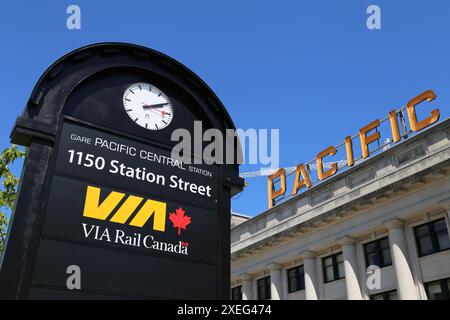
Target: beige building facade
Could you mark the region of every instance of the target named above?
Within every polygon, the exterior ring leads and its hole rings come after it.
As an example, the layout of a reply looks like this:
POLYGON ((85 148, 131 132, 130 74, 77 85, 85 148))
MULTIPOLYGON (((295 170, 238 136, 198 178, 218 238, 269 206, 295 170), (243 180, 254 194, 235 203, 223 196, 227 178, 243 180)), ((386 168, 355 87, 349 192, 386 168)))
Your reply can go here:
POLYGON ((344 299, 450 299, 450 119, 447 118, 425 130, 354 166, 250 219, 242 219, 231 228, 231 294, 233 299, 339 300, 344 299))

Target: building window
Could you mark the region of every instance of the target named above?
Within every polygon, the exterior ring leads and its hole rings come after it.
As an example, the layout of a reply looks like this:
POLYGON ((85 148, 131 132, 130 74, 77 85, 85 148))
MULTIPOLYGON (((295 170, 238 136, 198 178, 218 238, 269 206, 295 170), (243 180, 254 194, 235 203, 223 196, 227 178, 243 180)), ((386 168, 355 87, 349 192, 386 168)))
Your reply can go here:
POLYGON ((388 291, 375 294, 370 296, 370 299, 373 300, 396 300, 398 299, 397 292, 396 290, 390 290, 392 291, 388 291))
POLYGON ((257 280, 258 294, 258 300, 267 300, 271 299, 271 291, 270 276, 263 278, 257 280))
POLYGON ((304 290, 305 288, 304 275, 304 266, 302 265, 287 270, 288 286, 288 293, 296 292, 297 291, 304 290))
POLYGON ((426 293, 427 291, 427 296, 429 300, 450 300, 450 278, 445 278, 447 279, 443 279, 431 282, 425 283, 426 293))
POLYGON ((368 243, 364 245, 364 249, 366 262, 366 267, 371 265, 375 265, 381 268, 392 265, 392 262, 389 242, 388 237, 384 237, 386 238, 379 239, 368 243))
POLYGON ((232 288, 231 295, 231 299, 234 300, 242 300, 242 286, 240 286, 232 288))
POLYGON ((419 253, 419 256, 424 256, 448 249, 450 248, 450 240, 447 228, 445 219, 443 218, 438 220, 415 227, 414 230, 419 253))
POLYGON ((342 253, 338 253, 324 258, 322 259, 323 265, 323 270, 325 282, 329 282, 341 279, 345 277, 343 258, 343 257, 342 253))

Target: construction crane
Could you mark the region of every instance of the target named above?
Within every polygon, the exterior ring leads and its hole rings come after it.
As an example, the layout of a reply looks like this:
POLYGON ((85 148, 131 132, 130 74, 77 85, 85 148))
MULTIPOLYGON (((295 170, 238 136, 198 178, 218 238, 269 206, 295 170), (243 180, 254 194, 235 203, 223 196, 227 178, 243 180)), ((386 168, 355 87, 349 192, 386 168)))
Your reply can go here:
MULTIPOLYGON (((268 176, 276 172, 279 169, 263 169, 263 170, 248 172, 240 173, 239 175, 240 177, 245 179, 259 177, 264 176, 268 176)), ((331 168, 334 163, 337 163, 339 169, 347 165, 347 160, 341 160, 337 162, 328 162, 323 164, 324 168, 331 168)), ((286 175, 288 175, 296 171, 297 166, 294 166, 290 167, 285 167, 286 175)), ((310 169, 308 170, 317 170, 316 163, 311 163, 313 164, 309 164, 305 165, 310 169)))
MULTIPOLYGON (((240 173, 239 176, 245 179, 259 177, 264 176, 268 176, 276 172, 279 169, 261 169, 263 170, 248 172, 240 173)), ((334 163, 336 163, 339 169, 345 167, 347 164, 347 160, 340 160, 336 162, 329 162, 323 163, 323 168, 331 168, 334 163)), ((384 140, 384 144, 381 146, 384 151, 390 148, 390 144, 393 142, 388 138, 384 140)), ((285 167, 286 175, 288 175, 296 171, 297 166, 293 166, 289 167, 285 167)), ((306 165, 307 169, 316 171, 317 169, 315 162, 311 162, 306 165)), ((363 159, 360 158, 355 160, 355 164, 363 160, 363 159)))

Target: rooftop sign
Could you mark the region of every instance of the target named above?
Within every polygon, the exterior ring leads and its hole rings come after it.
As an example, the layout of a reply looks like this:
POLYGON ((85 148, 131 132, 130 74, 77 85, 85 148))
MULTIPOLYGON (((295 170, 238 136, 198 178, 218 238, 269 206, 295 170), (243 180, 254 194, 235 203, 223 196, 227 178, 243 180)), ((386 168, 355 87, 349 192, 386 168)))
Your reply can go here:
MULTIPOLYGON (((432 90, 428 90, 410 100, 405 107, 398 110, 393 110, 388 113, 388 117, 381 120, 377 119, 361 128, 357 134, 353 136, 347 136, 342 143, 336 146, 330 146, 318 153, 315 159, 306 164, 298 164, 295 171, 295 176, 290 194, 290 196, 294 196, 303 188, 310 188, 316 183, 324 180, 334 175, 341 169, 354 166, 358 161, 369 157, 385 145, 380 146, 379 141, 382 137, 378 127, 384 122, 389 122, 391 134, 387 144, 395 143, 408 138, 408 132, 403 111, 406 110, 411 132, 418 132, 438 121, 440 116, 439 108, 432 110, 429 116, 419 121, 415 107, 425 101, 429 102, 435 99, 436 95, 432 90), (324 158, 336 156, 340 147, 345 148, 346 161, 333 162, 329 168, 325 168, 324 162, 324 158), (362 156, 356 158, 353 140, 358 139, 362 156), (311 174, 310 166, 315 166, 317 170, 317 178, 315 181, 311 174), (373 150, 369 149, 370 145, 378 141, 378 147, 373 150)), ((268 177, 268 203, 269 209, 286 198, 287 186, 286 180, 287 176, 285 169, 281 168, 268 177)))

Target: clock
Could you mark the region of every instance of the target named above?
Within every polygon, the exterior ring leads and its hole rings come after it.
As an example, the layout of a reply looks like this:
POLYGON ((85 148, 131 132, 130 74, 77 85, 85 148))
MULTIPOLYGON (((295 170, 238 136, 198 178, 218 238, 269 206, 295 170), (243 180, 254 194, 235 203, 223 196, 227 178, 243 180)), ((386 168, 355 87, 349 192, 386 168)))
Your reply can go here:
POLYGON ((173 118, 173 108, 170 100, 165 93, 153 85, 146 83, 136 83, 129 86, 125 91, 123 97, 123 106, 130 119, 138 125, 149 130, 160 130, 168 126, 171 122, 173 118))

